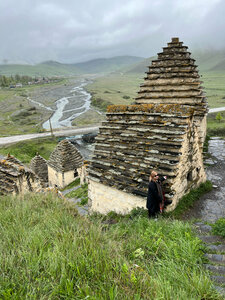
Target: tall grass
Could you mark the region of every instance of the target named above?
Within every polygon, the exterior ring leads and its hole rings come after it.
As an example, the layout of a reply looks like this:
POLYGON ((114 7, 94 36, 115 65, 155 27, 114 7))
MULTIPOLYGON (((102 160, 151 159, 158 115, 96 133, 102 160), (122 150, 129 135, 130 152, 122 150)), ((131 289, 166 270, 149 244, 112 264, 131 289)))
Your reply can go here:
POLYGON ((29 194, 23 197, 0 197, 0 265, 1 269, 0 284, 0 299, 7 299, 165 299, 220 299, 214 290, 208 275, 202 267, 203 257, 201 241, 193 235, 189 224, 176 221, 162 219, 157 221, 137 217, 132 220, 125 219, 116 224, 106 227, 99 218, 83 218, 78 216, 75 209, 53 195, 39 195, 29 194))

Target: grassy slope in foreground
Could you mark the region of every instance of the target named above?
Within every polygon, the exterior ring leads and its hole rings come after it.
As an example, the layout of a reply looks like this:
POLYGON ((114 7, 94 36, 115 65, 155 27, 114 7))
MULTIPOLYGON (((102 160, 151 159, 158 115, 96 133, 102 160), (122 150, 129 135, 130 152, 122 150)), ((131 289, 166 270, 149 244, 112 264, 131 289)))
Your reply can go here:
POLYGON ((160 219, 158 222, 144 218, 127 219, 107 228, 96 218, 82 218, 76 215, 76 210, 53 195, 39 195, 27 194, 25 198, 8 196, 0 198, 0 216, 1 222, 0 233, 1 237, 0 250, 1 273, 5 275, 0 277, 0 298, 5 299, 85 299, 184 299, 221 299, 212 288, 212 283, 207 272, 203 268, 203 255, 201 241, 194 236, 188 223, 160 219))

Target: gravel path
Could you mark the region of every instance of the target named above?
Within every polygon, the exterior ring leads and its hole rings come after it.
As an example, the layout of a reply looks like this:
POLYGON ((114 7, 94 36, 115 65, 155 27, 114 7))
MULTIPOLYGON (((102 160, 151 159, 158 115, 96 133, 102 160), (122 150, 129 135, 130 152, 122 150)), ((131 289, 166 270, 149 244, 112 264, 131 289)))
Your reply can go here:
POLYGON ((205 222, 209 222, 213 223, 218 219, 225 216, 225 140, 220 138, 212 138, 209 142, 209 147, 208 151, 212 157, 204 162, 208 165, 206 170, 207 174, 207 178, 212 182, 215 187, 212 191, 204 195, 200 200, 195 203, 193 207, 184 214, 184 219, 194 219, 192 218, 200 219, 205 222))
POLYGON ((214 287, 221 295, 225 296, 225 239, 212 234, 212 227, 206 223, 213 223, 218 219, 225 216, 225 139, 213 138, 209 142, 209 147, 208 151, 211 155, 211 159, 206 159, 205 163, 208 165, 207 170, 207 177, 214 184, 214 189, 199 199, 194 205, 183 217, 184 220, 199 219, 200 221, 194 223, 194 228, 197 233, 197 236, 202 240, 206 247, 206 251, 205 256, 208 262, 205 266, 210 273, 210 277, 214 283, 214 287))

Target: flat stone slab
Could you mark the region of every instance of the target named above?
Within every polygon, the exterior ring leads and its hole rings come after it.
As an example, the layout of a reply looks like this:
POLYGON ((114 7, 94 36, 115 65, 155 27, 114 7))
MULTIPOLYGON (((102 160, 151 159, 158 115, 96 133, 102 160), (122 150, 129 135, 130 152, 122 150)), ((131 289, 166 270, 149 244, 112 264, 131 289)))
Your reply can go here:
POLYGON ((85 207, 83 207, 77 206, 78 212, 80 215, 85 216, 83 215, 88 215, 88 209, 85 207))
POLYGON ((220 264, 225 265, 225 255, 219 254, 211 254, 207 253, 203 255, 210 260, 212 262, 220 264))
POLYGON ((196 229, 199 233, 208 233, 212 231, 212 227, 209 225, 205 225, 204 223, 198 222, 199 223, 195 223, 194 225, 196 229))
POLYGON ((225 244, 220 244, 222 245, 207 245, 207 248, 213 251, 218 252, 224 252, 225 254, 225 244))
POLYGON ((220 274, 221 275, 225 275, 225 266, 217 265, 206 264, 204 265, 206 269, 214 273, 220 274))
POLYGON ((218 293, 219 292, 221 295, 225 295, 225 288, 218 286, 214 286, 214 287, 218 293))
POLYGON ((81 185, 79 185, 77 186, 72 188, 62 191, 62 193, 65 197, 67 195, 65 194, 71 193, 69 192, 74 191, 81 187, 81 185))
POLYGON ((211 243, 209 244, 214 243, 219 243, 217 242, 222 243, 225 241, 220 237, 218 236, 207 235, 209 236, 205 235, 198 235, 199 240, 200 239, 205 243, 211 243))
POLYGON ((218 159, 223 160, 225 159, 224 146, 225 148, 225 140, 221 138, 217 137, 213 137, 215 138, 211 138, 210 141, 209 145, 208 150, 212 155, 218 159))
POLYGON ((216 275, 214 276, 210 276, 211 280, 219 284, 225 285, 225 277, 223 276, 216 275))
POLYGON ((78 204, 82 201, 81 200, 80 198, 67 198, 68 201, 74 203, 74 204, 78 204))
POLYGON ((215 165, 215 163, 212 159, 208 158, 204 160, 204 164, 209 165, 215 165))

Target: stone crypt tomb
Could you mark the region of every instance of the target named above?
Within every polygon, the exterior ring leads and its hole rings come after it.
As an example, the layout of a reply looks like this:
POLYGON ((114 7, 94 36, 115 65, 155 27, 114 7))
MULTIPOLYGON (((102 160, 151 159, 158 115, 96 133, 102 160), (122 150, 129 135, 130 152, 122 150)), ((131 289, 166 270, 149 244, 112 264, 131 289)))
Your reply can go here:
POLYGON ((32 170, 28 168, 17 159, 9 154, 6 158, 0 160, 0 195, 11 193, 14 194, 23 194, 27 192, 36 192, 42 190, 42 183, 37 175, 36 176, 32 170))
POLYGON ((204 170, 202 153, 206 130, 207 103, 204 96, 195 60, 191 58, 186 46, 175 37, 167 46, 163 48, 163 52, 158 54, 158 58, 152 62, 144 82, 141 86, 134 105, 117 105, 108 107, 105 122, 103 122, 96 139, 94 155, 89 168, 89 200, 90 210, 102 213, 113 211, 124 214, 136 207, 145 207, 150 172, 153 168, 160 174, 168 177, 164 185, 166 198, 172 200, 169 210, 174 209, 182 196, 206 180, 206 175, 204 170))
POLYGON ((66 139, 64 139, 59 143, 51 154, 49 159, 47 163, 48 165, 48 178, 49 186, 56 186, 60 188, 63 188, 69 184, 77 178, 81 172, 83 164, 83 157, 74 145, 66 139))

